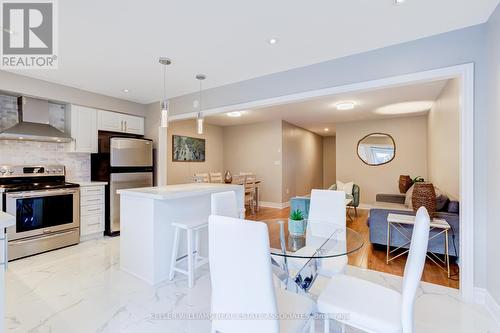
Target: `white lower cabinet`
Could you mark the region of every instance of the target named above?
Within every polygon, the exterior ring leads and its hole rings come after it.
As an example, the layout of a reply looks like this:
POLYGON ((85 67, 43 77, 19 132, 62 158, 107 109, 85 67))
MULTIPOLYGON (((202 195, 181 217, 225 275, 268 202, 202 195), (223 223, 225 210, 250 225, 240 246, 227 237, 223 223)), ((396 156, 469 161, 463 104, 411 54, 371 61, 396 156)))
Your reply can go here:
POLYGON ((81 240, 84 240, 103 236, 104 228, 105 230, 105 189, 104 185, 80 185, 80 228, 81 240))

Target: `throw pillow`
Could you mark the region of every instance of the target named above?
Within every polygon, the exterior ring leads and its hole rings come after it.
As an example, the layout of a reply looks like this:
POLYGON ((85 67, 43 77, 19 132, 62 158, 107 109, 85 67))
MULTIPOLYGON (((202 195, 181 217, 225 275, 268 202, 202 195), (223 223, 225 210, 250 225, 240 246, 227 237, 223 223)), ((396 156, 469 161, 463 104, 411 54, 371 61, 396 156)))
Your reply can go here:
POLYGON ((459 202, 457 201, 450 201, 448 205, 448 213, 460 214, 459 213, 459 202))
POLYGON ((405 204, 404 202, 405 207, 410 208, 408 209, 413 209, 412 202, 412 196, 414 188, 414 185, 412 185, 408 190, 405 195, 405 204))
POLYGON ((336 182, 337 186, 337 190, 339 191, 343 191, 347 194, 352 194, 353 188, 354 183, 352 182, 344 183, 340 181, 338 181, 336 182))

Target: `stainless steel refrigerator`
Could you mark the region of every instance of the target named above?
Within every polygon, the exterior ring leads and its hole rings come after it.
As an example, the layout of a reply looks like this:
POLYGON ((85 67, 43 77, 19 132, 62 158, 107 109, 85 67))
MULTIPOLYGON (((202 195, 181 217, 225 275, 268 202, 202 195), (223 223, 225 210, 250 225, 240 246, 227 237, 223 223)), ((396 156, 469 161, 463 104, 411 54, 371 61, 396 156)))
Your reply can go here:
POLYGON ((99 134, 99 154, 92 154, 91 160, 92 180, 108 181, 106 193, 106 221, 105 234, 112 236, 119 235, 120 229, 120 197, 116 192, 121 189, 148 187, 152 187, 154 182, 153 175, 153 145, 151 140, 138 137, 119 136, 105 132, 99 134))

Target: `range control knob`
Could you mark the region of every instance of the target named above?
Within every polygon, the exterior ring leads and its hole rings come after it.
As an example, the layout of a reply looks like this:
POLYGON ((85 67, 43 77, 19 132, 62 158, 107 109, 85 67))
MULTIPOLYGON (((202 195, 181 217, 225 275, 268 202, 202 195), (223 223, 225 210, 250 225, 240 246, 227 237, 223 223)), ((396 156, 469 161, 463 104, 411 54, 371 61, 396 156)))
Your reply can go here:
POLYGON ((3 168, 4 169, 0 169, 0 175, 4 176, 3 175, 7 172, 7 170, 3 168))
POLYGON ((57 169, 57 172, 61 174, 62 174, 63 170, 64 169, 59 168, 61 169, 57 169))
POLYGON ((11 176, 14 172, 14 170, 13 169, 9 169, 8 172, 11 176))

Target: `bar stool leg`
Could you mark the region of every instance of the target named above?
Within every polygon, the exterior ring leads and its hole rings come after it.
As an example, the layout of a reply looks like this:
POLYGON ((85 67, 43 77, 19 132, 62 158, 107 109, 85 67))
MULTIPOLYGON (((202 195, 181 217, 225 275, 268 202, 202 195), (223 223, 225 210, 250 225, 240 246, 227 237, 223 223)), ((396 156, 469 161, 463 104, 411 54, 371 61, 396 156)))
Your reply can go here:
POLYGON ((174 269, 176 265, 178 252, 179 234, 179 228, 175 226, 174 237, 172 252, 170 267, 169 276, 169 280, 173 280, 175 274, 175 270, 174 269))
POLYGON ((192 289, 194 282, 194 269, 193 256, 194 258, 193 251, 193 230, 188 228, 187 233, 187 257, 188 265, 187 269, 188 275, 188 287, 192 289))

